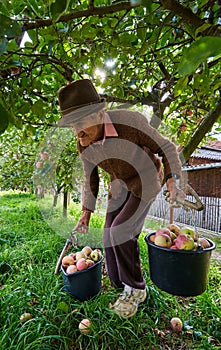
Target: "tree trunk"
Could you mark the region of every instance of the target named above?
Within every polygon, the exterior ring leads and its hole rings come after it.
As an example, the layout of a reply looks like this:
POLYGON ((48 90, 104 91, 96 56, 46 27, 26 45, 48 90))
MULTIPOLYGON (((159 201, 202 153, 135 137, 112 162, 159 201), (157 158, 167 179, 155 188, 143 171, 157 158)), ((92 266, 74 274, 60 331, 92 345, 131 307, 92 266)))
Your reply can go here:
POLYGON ((63 199, 63 217, 66 218, 67 218, 67 214, 68 200, 68 191, 66 190, 64 190, 63 199))

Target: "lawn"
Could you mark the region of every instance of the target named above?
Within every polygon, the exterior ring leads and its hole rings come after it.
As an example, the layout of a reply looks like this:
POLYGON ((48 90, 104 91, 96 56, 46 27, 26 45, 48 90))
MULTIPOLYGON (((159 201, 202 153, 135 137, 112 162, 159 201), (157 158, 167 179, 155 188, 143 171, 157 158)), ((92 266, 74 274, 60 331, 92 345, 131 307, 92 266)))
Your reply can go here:
MULTIPOLYGON (((140 237, 141 259, 148 292, 147 300, 140 306, 137 314, 128 320, 121 319, 111 312, 108 305, 118 294, 110 285, 104 269, 102 280, 102 292, 94 298, 87 301, 81 302, 71 296, 63 290, 62 274, 55 275, 54 270, 66 238, 59 233, 49 224, 39 208, 39 204, 34 195, 24 193, 2 192, 0 196, 0 239, 1 243, 0 258, 0 293, 1 301, 0 316, 1 322, 0 329, 0 350, 121 350, 125 349, 172 350, 191 350, 195 349, 204 350, 221 349, 221 266, 220 261, 215 255, 211 258, 209 278, 206 291, 199 296, 186 298, 174 296, 166 293, 154 286, 150 279, 149 274, 147 246, 144 240, 146 233, 142 233, 140 237), (182 333, 173 333, 170 327, 170 321, 171 317, 178 317, 182 319, 184 326, 182 333), (81 334, 78 328, 78 323, 84 318, 89 318, 93 324, 90 334, 81 334), (24 323, 20 322, 20 316, 26 312, 30 313, 33 317, 24 323)), ((103 225, 103 216, 96 212, 93 216, 92 226, 97 227, 103 225)), ((76 218, 80 215, 79 206, 71 205, 70 210, 70 215, 76 218)), ((154 221, 145 224, 154 230, 160 225, 154 221)), ((85 239, 93 243, 86 234, 85 239)), ((220 250, 219 241, 216 248, 220 250)))

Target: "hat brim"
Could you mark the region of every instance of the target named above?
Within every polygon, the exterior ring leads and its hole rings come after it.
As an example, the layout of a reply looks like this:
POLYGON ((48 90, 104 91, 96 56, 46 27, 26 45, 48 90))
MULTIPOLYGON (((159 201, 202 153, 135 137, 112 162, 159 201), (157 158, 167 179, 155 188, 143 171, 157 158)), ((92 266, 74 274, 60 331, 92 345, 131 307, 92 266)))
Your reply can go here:
POLYGON ((86 106, 79 108, 67 114, 60 119, 57 124, 58 127, 72 127, 70 126, 78 122, 85 117, 97 112, 105 107, 105 100, 102 100, 102 101, 98 103, 90 104, 86 106))

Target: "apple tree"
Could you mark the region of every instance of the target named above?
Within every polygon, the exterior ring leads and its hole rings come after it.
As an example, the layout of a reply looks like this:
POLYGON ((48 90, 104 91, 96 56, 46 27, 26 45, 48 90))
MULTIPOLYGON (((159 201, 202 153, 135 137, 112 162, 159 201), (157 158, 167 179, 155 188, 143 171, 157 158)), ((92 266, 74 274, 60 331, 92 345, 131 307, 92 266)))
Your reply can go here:
MULTIPOLYGON (((109 0, 83 0, 79 1, 65 0, 35 1, 14 0, 9 2, 2 1, 0 5, 0 60, 1 64, 0 75, 0 131, 2 135, 2 143, 7 142, 7 133, 13 133, 15 128, 19 129, 27 146, 33 129, 47 130, 55 125, 60 117, 57 95, 58 88, 73 80, 84 78, 92 79, 100 94, 105 97, 109 108, 117 106, 143 108, 151 108, 153 114, 151 124, 158 127, 176 142, 184 146, 182 153, 185 161, 200 143, 212 131, 219 132, 221 121, 220 71, 221 35, 220 25, 221 21, 220 1, 157 0, 153 1, 141 0, 121 1, 117 2, 109 0)), ((73 164, 63 162, 59 172, 60 179, 73 164)))

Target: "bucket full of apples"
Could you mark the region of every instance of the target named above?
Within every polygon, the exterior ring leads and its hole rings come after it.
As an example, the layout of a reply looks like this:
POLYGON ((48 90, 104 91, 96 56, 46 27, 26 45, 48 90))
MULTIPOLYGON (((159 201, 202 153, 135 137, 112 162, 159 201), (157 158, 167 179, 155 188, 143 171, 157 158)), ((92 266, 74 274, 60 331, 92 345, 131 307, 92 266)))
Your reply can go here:
POLYGON ((172 222, 168 227, 159 228, 156 232, 150 233, 144 237, 148 247, 148 252, 150 275, 152 282, 159 288, 164 291, 174 295, 187 297, 200 295, 205 291, 207 283, 210 263, 211 253, 215 249, 215 245, 213 241, 198 235, 197 231, 191 227, 180 227, 172 222))
POLYGON ((102 263, 103 259, 102 251, 98 248, 92 248, 89 246, 84 246, 81 250, 78 246, 78 240, 74 230, 72 231, 69 238, 67 239, 59 258, 55 270, 55 275, 62 271, 63 278, 64 290, 72 296, 76 298, 81 301, 88 300, 93 297, 101 291, 102 285, 101 281, 102 279, 102 263))
POLYGON ((61 264, 61 269, 63 276, 64 290, 79 300, 84 301, 89 299, 93 297, 99 293, 102 287, 101 281, 102 277, 102 266, 103 256, 101 250, 97 248, 93 249, 89 246, 85 246, 80 250, 73 252, 71 252, 63 257, 61 264))

